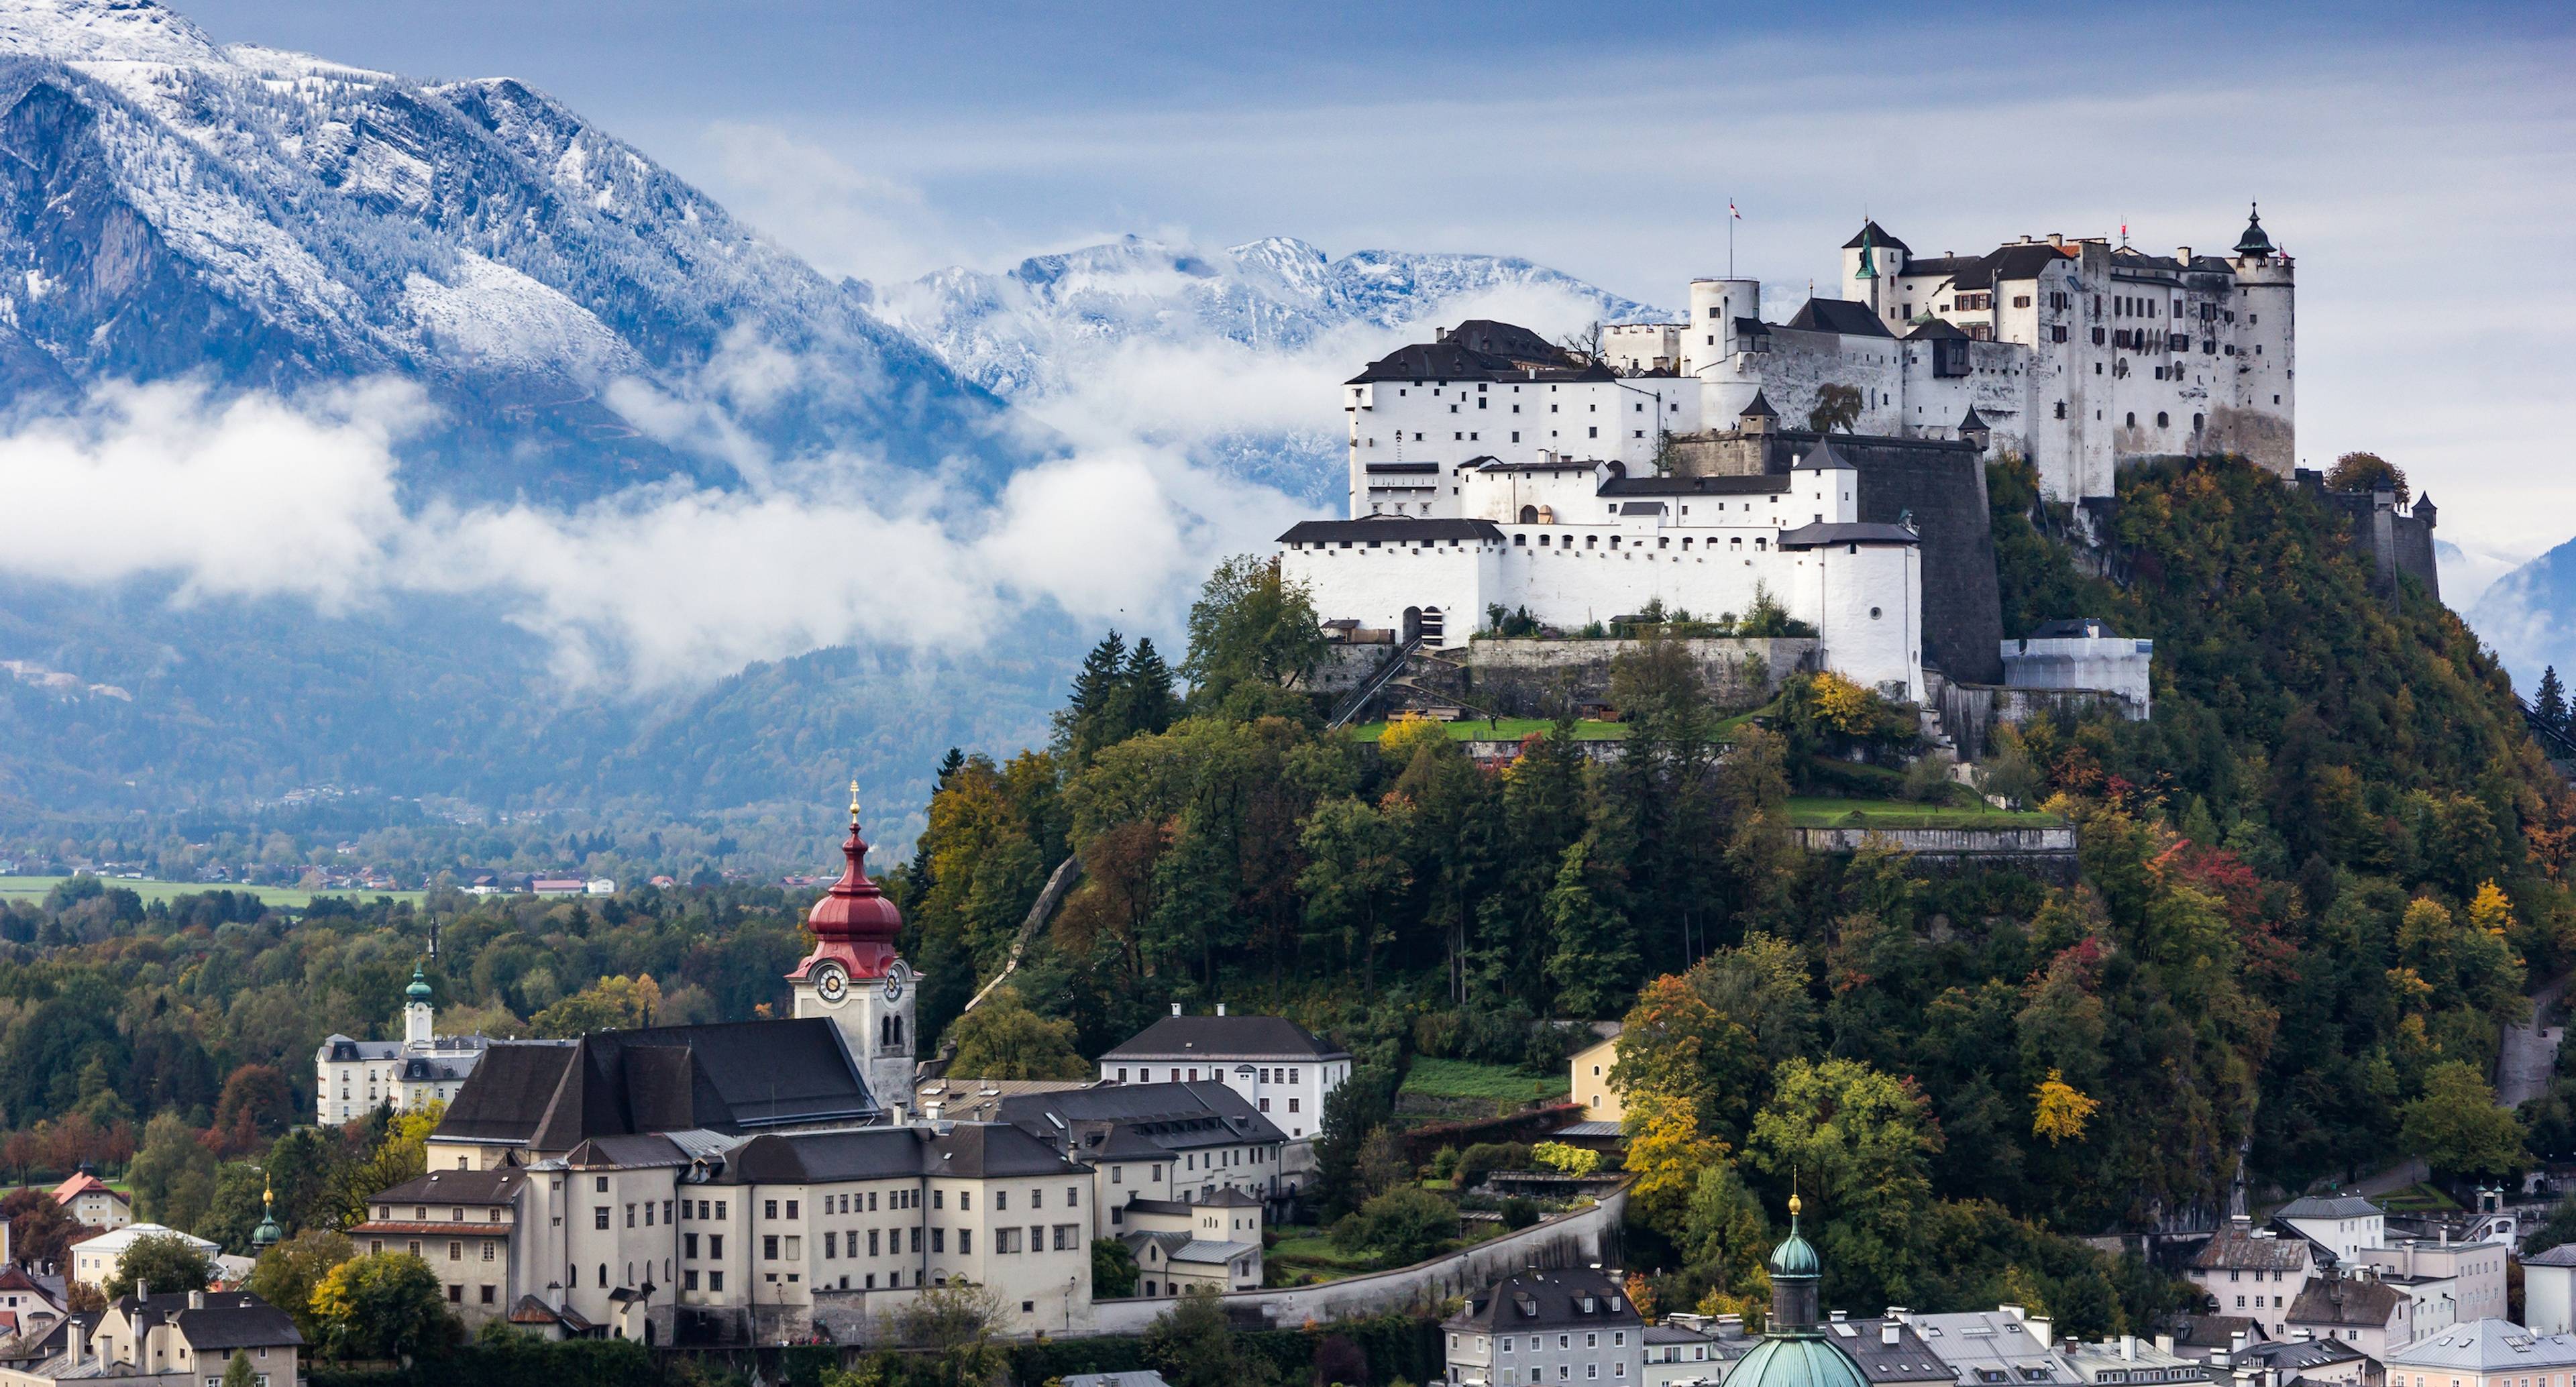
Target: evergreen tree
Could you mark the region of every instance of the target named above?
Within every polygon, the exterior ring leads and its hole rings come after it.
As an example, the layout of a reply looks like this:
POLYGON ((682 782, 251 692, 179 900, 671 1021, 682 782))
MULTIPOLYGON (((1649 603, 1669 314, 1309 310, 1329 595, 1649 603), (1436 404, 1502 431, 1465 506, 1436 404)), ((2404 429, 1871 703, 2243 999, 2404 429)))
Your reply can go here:
POLYGON ((2553 665, 2545 669, 2532 704, 2533 710, 2544 727, 2556 732, 2567 733, 2571 728, 2569 701, 2553 665))
POLYGON ((1172 672, 1149 638, 1140 638, 1129 656, 1124 671, 1130 721, 1127 735, 1158 734, 1168 729, 1177 713, 1172 672))
POLYGON ((1086 655, 1065 706, 1053 716, 1058 743, 1075 769, 1088 764, 1100 748, 1123 741, 1132 730, 1132 687, 1128 679, 1128 652, 1121 634, 1113 629, 1086 655))

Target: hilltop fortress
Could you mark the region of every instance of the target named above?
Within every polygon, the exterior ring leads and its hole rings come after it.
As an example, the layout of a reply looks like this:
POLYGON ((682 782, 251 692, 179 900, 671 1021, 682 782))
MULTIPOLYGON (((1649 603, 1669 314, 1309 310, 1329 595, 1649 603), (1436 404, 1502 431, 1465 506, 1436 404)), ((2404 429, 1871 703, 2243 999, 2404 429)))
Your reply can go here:
POLYGON ((2251 215, 2231 255, 2155 255, 2097 238, 2025 238, 1981 255, 1920 257, 1873 220, 1842 247, 1842 298, 1811 298, 1784 324, 1765 323, 1756 279, 1695 280, 1686 321, 1608 326, 1596 346, 1570 349, 1510 324, 1474 320, 1377 360, 1345 384, 1350 520, 1305 522, 1280 537, 1283 571, 1311 588, 1319 614, 1342 629, 1385 629, 1432 649, 1460 643, 1499 611, 1570 631, 1660 608, 1706 619, 1747 615, 1766 598, 1815 634, 1817 663, 1896 697, 1923 701, 1927 662, 1952 680, 1999 684, 2005 664, 1982 460, 1990 448, 2030 460, 2047 498, 2089 512, 2110 501, 2120 465, 2159 456, 2237 453, 2289 480, 2295 467, 2293 267, 2251 215))

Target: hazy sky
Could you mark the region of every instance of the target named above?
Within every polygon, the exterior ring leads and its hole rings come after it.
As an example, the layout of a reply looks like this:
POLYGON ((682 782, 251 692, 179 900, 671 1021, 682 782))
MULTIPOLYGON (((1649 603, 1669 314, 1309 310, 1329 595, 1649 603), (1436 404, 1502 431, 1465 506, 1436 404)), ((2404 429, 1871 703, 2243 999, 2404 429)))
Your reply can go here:
POLYGON ((1736 264, 1775 283, 1834 274, 1835 251, 1866 210, 1923 254, 1981 249, 2019 234, 2129 232, 2146 248, 2231 246, 2251 199, 2300 267, 2300 444, 2313 465, 2360 446, 2386 452, 2442 503, 2445 538, 2518 557, 2576 535, 2576 479, 2563 412, 2576 332, 2576 295, 2562 266, 2576 238, 2576 6, 2543 5, 1926 6, 1476 5, 924 5, 603 3, 351 5, 344 0, 175 0, 220 41, 270 44, 422 76, 517 76, 569 102, 828 270, 882 281, 953 263, 991 265, 1132 230, 1211 246, 1292 234, 1339 254, 1366 247, 1521 254, 1650 303, 1675 303, 1688 276, 1723 267, 1727 199, 1741 205, 1736 264))

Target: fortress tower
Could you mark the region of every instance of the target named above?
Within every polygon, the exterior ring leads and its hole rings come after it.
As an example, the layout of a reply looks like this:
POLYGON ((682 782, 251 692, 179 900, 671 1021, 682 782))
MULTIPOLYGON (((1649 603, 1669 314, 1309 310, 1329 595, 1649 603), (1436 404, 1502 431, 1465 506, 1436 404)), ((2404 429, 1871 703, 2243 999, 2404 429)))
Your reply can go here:
POLYGON ((915 1047, 914 1016, 916 976, 895 951, 894 942, 902 922, 899 910, 868 877, 863 866, 867 847, 860 834, 857 788, 853 781, 850 832, 843 846, 846 870, 808 914, 817 945, 787 977, 793 987, 793 1015, 798 1018, 820 1017, 834 1020, 876 1103, 898 1116, 911 1105, 915 1047))

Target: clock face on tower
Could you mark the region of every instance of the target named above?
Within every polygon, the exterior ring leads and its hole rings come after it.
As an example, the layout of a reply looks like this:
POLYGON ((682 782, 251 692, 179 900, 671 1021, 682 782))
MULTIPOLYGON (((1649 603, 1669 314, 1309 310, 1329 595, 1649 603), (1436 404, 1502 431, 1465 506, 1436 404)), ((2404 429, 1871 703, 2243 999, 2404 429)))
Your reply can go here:
POLYGON ((813 972, 813 982, 817 998, 828 1006, 838 1006, 847 999, 849 991, 849 978, 843 965, 833 959, 818 963, 813 972))
POLYGON ((908 965, 898 959, 890 966, 883 979, 883 991, 886 1001, 891 1003, 900 1001, 911 975, 908 965))

